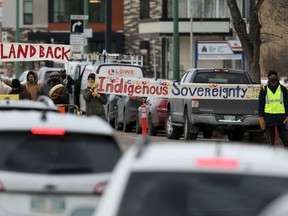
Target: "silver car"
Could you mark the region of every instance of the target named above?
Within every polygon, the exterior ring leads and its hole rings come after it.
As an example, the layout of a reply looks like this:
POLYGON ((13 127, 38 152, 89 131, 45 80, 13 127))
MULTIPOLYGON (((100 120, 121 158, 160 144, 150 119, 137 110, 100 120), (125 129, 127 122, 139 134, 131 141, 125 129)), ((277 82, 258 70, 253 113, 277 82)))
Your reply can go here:
POLYGON ((0 215, 3 216, 45 216, 58 215, 64 216, 73 215, 89 216, 95 208, 112 171, 122 153, 114 136, 112 128, 104 121, 97 117, 80 117, 75 115, 69 114, 64 115, 56 112, 22 111, 1 111, 0 132, 0 208, 0 215))
POLYGON ((214 142, 209 143, 196 141, 188 143, 179 142, 169 143, 153 143, 145 144, 136 145, 130 148, 117 166, 99 204, 99 208, 95 211, 94 216, 211 216, 255 216, 266 206, 276 198, 287 192, 288 188, 288 153, 286 149, 242 143, 214 142))

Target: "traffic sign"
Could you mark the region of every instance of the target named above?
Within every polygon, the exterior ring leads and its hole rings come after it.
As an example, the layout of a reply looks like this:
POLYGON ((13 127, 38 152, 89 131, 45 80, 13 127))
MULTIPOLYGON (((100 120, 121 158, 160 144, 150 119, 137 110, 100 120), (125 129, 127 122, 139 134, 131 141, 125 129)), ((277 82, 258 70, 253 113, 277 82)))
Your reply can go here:
POLYGON ((70 45, 87 45, 87 40, 86 37, 85 39, 83 35, 79 34, 70 34, 70 45))
POLYGON ((84 31, 84 20, 79 19, 77 20, 78 19, 74 19, 70 21, 70 32, 73 33, 83 33, 84 31))

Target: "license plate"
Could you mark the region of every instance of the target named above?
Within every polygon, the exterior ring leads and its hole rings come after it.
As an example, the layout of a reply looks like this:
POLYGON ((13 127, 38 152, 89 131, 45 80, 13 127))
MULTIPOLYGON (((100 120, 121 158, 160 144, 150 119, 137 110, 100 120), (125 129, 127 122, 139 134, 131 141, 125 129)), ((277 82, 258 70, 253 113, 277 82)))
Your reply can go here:
POLYGON ((65 212, 66 205, 65 202, 65 198, 60 196, 44 195, 36 195, 31 197, 31 205, 30 207, 32 212, 43 213, 61 213, 65 212))
POLYGON ((227 115, 225 117, 224 115, 224 120, 229 121, 235 121, 236 119, 236 117, 235 116, 227 115))

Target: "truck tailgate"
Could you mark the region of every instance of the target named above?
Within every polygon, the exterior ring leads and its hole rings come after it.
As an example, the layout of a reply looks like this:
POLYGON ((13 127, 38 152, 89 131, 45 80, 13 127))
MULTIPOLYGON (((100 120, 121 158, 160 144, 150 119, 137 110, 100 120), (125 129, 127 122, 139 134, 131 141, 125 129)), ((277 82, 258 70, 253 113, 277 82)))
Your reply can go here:
POLYGON ((199 102, 199 109, 198 109, 193 108, 193 113, 197 113, 214 114, 239 115, 258 115, 258 100, 228 100, 200 99, 199 102))

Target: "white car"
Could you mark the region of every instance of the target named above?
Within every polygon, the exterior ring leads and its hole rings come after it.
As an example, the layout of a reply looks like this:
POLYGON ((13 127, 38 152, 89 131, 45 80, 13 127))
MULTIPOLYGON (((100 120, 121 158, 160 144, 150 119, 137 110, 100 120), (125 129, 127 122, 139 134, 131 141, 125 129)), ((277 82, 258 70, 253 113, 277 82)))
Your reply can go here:
POLYGON ((0 132, 0 216, 50 216, 54 215, 61 216, 90 216, 97 204, 103 188, 109 179, 110 174, 122 153, 111 128, 108 123, 97 117, 88 117, 69 114, 64 115, 56 112, 22 111, 1 111, 0 132))
POLYGON ((93 216, 201 216, 256 216, 261 210, 265 206, 288 190, 288 152, 284 149, 265 146, 258 146, 250 144, 206 142, 181 143, 176 141, 172 143, 154 143, 146 145, 138 145, 131 147, 117 165, 101 199, 98 207, 93 216))

